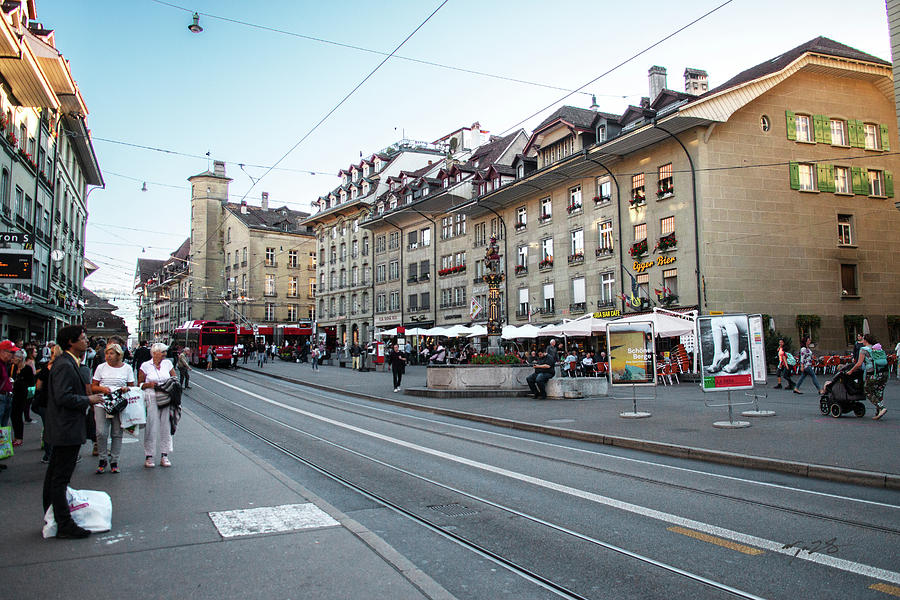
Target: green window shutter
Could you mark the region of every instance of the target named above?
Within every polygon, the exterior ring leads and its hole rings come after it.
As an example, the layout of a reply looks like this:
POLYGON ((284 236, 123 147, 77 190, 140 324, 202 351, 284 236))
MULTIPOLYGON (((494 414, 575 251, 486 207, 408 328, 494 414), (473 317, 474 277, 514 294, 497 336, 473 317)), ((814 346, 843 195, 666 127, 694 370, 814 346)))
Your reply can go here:
POLYGON ((796 162, 790 162, 789 165, 790 181, 790 185, 791 189, 796 190, 800 190, 799 171, 799 164, 796 162))
POLYGON ((880 124, 882 150, 886 151, 890 151, 890 147, 889 130, 888 125, 884 124, 880 124))
POLYGON ((823 164, 816 164, 817 176, 817 189, 822 192, 826 192, 829 191, 828 176, 827 165, 823 164))
POLYGON ((848 140, 850 147, 858 147, 857 138, 857 130, 856 121, 848 119, 846 123, 847 123, 848 136, 848 140))
POLYGON ((894 189, 892 172, 886 170, 883 172, 885 187, 885 193, 887 197, 892 198, 894 197, 894 189))
POLYGON ((832 193, 836 192, 835 177, 835 169, 834 165, 826 165, 827 171, 828 185, 828 189, 827 191, 832 193))
POLYGON ((787 138, 790 140, 796 140, 796 128, 795 113, 791 111, 785 110, 786 118, 787 138))
POLYGON ((813 118, 814 139, 816 143, 823 143, 823 117, 820 115, 813 115, 812 120, 813 118))
POLYGON ((855 139, 851 141, 851 146, 858 148, 865 148, 865 130, 863 122, 858 120, 853 121, 855 132, 855 139))
POLYGON ((823 125, 823 143, 828 144, 832 144, 831 132, 830 117, 822 115, 823 125))
POLYGON ((861 167, 851 167, 852 189, 854 194, 868 195, 867 180, 864 180, 862 169, 861 167))

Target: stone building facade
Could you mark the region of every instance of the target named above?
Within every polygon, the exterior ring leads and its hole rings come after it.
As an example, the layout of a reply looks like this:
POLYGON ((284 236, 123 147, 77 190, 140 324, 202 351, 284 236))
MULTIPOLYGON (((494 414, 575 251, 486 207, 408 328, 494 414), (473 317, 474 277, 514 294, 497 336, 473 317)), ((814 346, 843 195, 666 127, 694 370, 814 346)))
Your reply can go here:
POLYGON ((31 236, 33 277, 31 283, 0 284, 0 337, 21 340, 54 338, 59 327, 81 321, 84 308, 83 285, 86 270, 84 247, 89 186, 103 186, 103 180, 86 123, 87 107, 72 74, 69 62, 55 46, 55 32, 37 21, 35 1, 5 1, 0 8, 0 167, 0 231, 31 236))

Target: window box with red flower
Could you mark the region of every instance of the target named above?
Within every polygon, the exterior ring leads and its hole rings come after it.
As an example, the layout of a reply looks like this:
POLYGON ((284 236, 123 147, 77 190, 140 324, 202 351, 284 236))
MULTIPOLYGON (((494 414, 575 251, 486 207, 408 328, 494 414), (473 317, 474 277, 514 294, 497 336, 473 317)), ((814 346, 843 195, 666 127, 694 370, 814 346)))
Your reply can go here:
POLYGON ((515 231, 518 232, 525 230, 527 226, 527 224, 523 222, 519 222, 515 223, 515 231))
POLYGON ((568 256, 568 264, 576 264, 584 262, 584 255, 583 251, 576 251, 576 252, 568 256))
POLYGON ((14 148, 18 146, 18 140, 15 134, 11 130, 6 132, 4 138, 7 142, 9 144, 14 147, 14 148))
POLYGON ((599 195, 593 197, 593 201, 595 205, 598 205, 607 203, 611 200, 610 196, 599 196, 599 195))
POLYGON ((655 250, 660 252, 664 252, 673 250, 677 249, 677 240, 674 232, 673 232, 659 238, 659 239, 656 245, 655 250))
POLYGON ((515 267, 515 274, 518 275, 522 275, 527 274, 527 269, 528 271, 527 265, 517 264, 515 267))
POLYGON ((539 223, 545 223, 550 221, 553 215, 549 214, 540 214, 538 218, 539 223))
POLYGON ((567 210, 568 214, 572 215, 573 214, 577 214, 582 211, 583 206, 580 202, 579 203, 575 203, 567 205, 567 210))
POLYGON ((539 269, 543 270, 548 269, 552 269, 553 265, 553 256, 549 256, 539 261, 539 269))
POLYGON ((629 250, 629 255, 633 258, 637 258, 642 256, 648 253, 648 244, 646 239, 643 239, 634 243, 629 250))
POLYGON ((441 269, 438 272, 439 276, 445 276, 457 274, 465 272, 465 266, 464 264, 441 269))
POLYGON ((645 188, 641 187, 633 190, 629 202, 632 207, 640 206, 645 204, 646 199, 644 189, 645 188))
POLYGON ((658 184, 657 197, 660 200, 665 199, 674 195, 674 186, 672 177, 668 177, 660 180, 658 184))

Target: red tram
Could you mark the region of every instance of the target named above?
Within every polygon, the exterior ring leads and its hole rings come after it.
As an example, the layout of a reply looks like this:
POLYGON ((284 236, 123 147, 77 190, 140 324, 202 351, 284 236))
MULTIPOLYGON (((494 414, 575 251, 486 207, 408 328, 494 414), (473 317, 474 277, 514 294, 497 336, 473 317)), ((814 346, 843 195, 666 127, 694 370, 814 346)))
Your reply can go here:
POLYGON ((191 363, 195 365, 205 365, 208 350, 210 346, 215 347, 217 363, 222 362, 227 363, 231 361, 233 349, 237 343, 237 328, 234 322, 199 320, 186 322, 174 331, 173 342, 176 346, 185 346, 191 349, 191 363))

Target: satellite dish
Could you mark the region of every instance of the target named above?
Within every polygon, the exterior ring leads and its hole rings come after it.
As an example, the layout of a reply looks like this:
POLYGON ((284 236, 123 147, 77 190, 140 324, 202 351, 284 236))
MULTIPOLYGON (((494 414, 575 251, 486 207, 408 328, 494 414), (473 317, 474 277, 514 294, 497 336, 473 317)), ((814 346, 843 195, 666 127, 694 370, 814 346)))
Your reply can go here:
POLYGON ((62 262, 65 256, 65 254, 61 249, 57 249, 52 251, 51 255, 51 259, 55 262, 62 262))

